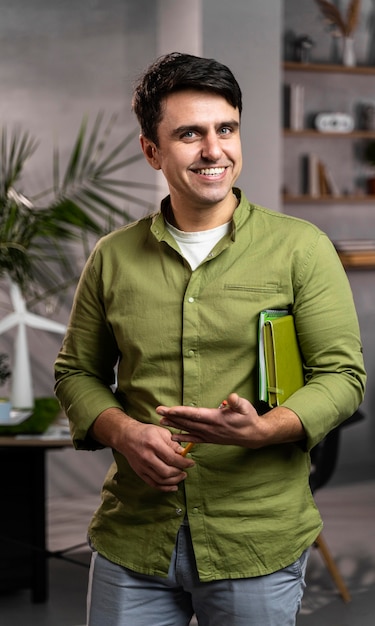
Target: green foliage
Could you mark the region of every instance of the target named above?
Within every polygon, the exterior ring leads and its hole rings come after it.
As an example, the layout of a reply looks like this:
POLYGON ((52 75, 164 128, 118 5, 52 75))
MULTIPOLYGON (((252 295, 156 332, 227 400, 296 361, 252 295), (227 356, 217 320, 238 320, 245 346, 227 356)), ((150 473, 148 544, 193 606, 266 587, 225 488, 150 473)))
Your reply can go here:
POLYGON ((55 421, 61 409, 59 403, 56 398, 50 397, 44 397, 40 398, 36 398, 32 415, 24 421, 15 425, 0 425, 0 436, 22 434, 41 434, 46 431, 49 426, 55 421))
POLYGON ((11 372, 8 365, 8 357, 6 354, 0 353, 0 386, 2 386, 7 380, 11 375, 11 372))
POLYGON ((115 118, 103 125, 103 115, 99 114, 89 131, 87 118, 83 118, 65 170, 60 177, 61 164, 58 149, 53 150, 53 180, 51 188, 43 191, 33 198, 28 197, 18 190, 25 165, 37 150, 37 142, 27 131, 15 130, 9 136, 5 127, 0 130, 0 279, 7 275, 18 284, 25 294, 39 283, 50 289, 60 283, 62 274, 65 278, 76 276, 67 244, 75 240, 84 243, 89 234, 100 236, 109 230, 108 226, 126 223, 134 218, 124 209, 125 202, 140 205, 149 210, 150 206, 147 202, 128 192, 132 188, 153 188, 153 186, 122 179, 122 169, 142 158, 141 150, 134 156, 126 157, 126 149, 138 131, 134 131, 111 149, 108 145, 115 118), (121 177, 115 177, 120 172, 121 177))

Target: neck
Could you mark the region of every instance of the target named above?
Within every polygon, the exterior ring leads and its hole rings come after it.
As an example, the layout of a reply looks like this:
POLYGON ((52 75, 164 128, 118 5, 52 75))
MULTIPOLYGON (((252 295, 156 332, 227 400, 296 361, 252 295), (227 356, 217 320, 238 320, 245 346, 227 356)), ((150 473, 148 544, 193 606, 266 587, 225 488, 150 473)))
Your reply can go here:
POLYGON ((182 231, 189 232, 195 232, 207 230, 214 228, 229 222, 232 218, 233 214, 239 203, 238 199, 233 192, 223 203, 219 203, 211 207, 181 207, 178 203, 174 203, 172 198, 165 215, 166 219, 174 226, 182 231))

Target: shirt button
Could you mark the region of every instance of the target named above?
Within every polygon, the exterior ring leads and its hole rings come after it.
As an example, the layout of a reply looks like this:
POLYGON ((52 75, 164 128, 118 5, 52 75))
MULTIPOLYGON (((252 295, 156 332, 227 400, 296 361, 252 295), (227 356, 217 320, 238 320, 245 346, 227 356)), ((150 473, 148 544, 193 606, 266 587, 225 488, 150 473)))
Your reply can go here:
POLYGON ((199 509, 196 507, 193 508, 193 513, 196 514, 199 512, 199 509))
POLYGON ((177 516, 181 516, 182 514, 182 510, 181 508, 177 508, 176 510, 176 514, 177 516))
POLYGON ((194 350, 189 350, 188 353, 189 356, 192 357, 194 356, 194 350))
POLYGON ((189 303, 193 303, 194 301, 194 297, 189 297, 188 300, 189 303))

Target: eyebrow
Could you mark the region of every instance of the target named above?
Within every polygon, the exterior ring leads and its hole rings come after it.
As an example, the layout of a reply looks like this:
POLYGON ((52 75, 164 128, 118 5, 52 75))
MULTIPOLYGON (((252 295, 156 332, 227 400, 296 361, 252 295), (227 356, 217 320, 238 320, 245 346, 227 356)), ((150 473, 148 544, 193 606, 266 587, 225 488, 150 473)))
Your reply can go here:
MULTIPOLYGON (((182 125, 178 127, 172 131, 172 136, 178 136, 188 131, 197 131, 204 134, 206 127, 198 124, 185 124, 187 125, 182 125)), ((217 128, 230 127, 236 130, 240 127, 240 122, 234 119, 229 120, 221 122, 216 125, 217 128)))

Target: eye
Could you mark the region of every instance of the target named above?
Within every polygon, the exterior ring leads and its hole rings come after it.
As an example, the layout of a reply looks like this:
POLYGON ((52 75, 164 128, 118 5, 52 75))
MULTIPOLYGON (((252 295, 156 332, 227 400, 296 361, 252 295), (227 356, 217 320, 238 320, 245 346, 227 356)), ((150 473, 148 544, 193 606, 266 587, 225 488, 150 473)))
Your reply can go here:
POLYGON ((227 126, 223 126, 225 127, 221 127, 219 131, 219 134, 224 135, 228 135, 232 133, 232 128, 231 128, 227 126))
POLYGON ((186 140, 193 139, 196 137, 196 133, 195 131, 190 129, 184 132, 181 137, 183 139, 188 139, 186 140))

